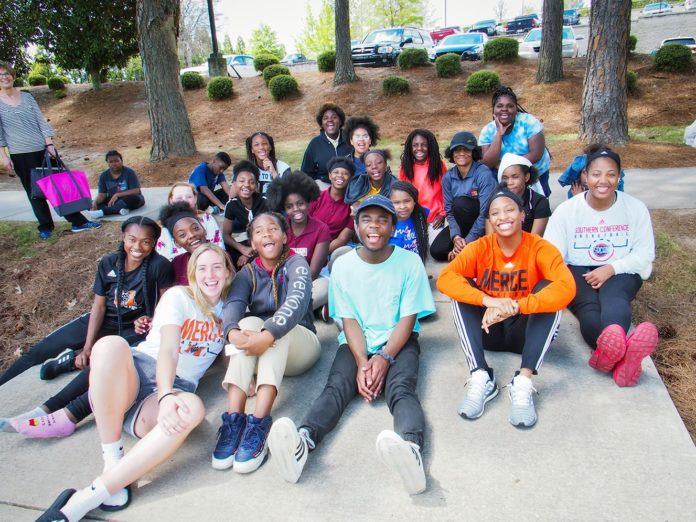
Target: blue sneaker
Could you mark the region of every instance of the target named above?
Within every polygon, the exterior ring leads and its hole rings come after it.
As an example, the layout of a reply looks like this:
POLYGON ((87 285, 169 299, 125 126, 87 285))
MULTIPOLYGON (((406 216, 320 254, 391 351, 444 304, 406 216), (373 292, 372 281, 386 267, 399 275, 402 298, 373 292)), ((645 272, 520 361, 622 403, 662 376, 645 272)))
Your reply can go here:
POLYGON ((246 428, 240 444, 234 457, 234 471, 244 474, 253 472, 261 466, 267 454, 267 439, 272 423, 272 418, 269 416, 262 418, 257 418, 252 415, 248 415, 246 428))
POLYGON ((212 468, 219 470, 231 468, 234 462, 234 458, 244 433, 247 421, 247 416, 243 413, 222 413, 222 423, 218 431, 217 440, 215 448, 212 457, 212 468))
POLYGON ((52 230, 40 230, 38 233, 40 239, 44 240, 48 240, 52 235, 52 230))
POLYGON ((100 223, 90 221, 86 221, 83 225, 76 226, 72 226, 71 230, 73 233, 77 233, 93 229, 97 229, 102 228, 102 224, 100 223))

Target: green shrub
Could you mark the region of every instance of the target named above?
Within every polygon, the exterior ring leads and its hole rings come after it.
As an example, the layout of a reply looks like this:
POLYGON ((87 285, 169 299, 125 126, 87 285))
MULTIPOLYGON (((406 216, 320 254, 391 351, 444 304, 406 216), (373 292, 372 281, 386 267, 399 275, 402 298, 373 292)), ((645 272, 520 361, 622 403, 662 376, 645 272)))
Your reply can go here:
POLYGON ((181 82, 183 89, 188 90, 198 89, 204 86, 205 82, 203 76, 197 72, 193 71, 187 71, 181 75, 181 82))
POLYGON ((256 71, 263 72, 264 69, 270 65, 279 64, 279 59, 275 55, 267 54, 260 54, 254 58, 254 67, 256 71))
POLYGON ((637 76, 636 72, 627 69, 626 78, 627 91, 629 95, 637 95, 637 76))
POLYGON ((400 53, 397 60, 398 65, 400 69, 409 69, 421 65, 425 65, 429 63, 428 53, 426 49, 418 48, 407 48, 400 53))
POLYGON ((485 61, 508 61, 518 58, 519 41, 513 38, 505 37, 500 37, 488 41, 484 48, 484 53, 483 57, 485 61))
POLYGON ((29 85, 33 86, 46 85, 47 81, 47 80, 46 76, 39 74, 31 73, 27 78, 29 85))
POLYGON ((459 75, 461 72, 461 59, 459 54, 449 53, 441 56, 436 59, 435 64, 437 76, 441 78, 450 78, 459 75))
POLYGON ((336 55, 335 50, 329 50, 321 53, 317 58, 317 64, 319 72, 330 72, 335 70, 336 55))
POLYGON ((137 55, 129 59, 126 66, 124 75, 124 79, 130 81, 144 81, 144 75, 141 56, 137 55))
POLYGON ((291 75, 289 68, 284 65, 278 64, 267 66, 263 71, 263 78, 267 86, 272 78, 279 75, 291 75))
POLYGON ((476 94, 492 92, 501 85, 500 78, 496 72, 487 70, 481 70, 471 74, 467 80, 466 87, 466 92, 469 94, 476 94))
POLYGON ((210 79, 207 88, 207 95, 210 100, 221 100, 229 98, 233 95, 233 86, 231 78, 227 77, 218 76, 210 79))
POLYGON ((62 76, 54 76, 49 78, 47 82, 48 88, 54 91, 64 89, 65 85, 69 83, 69 81, 66 77, 62 76))
POLYGON ((383 94, 388 95, 404 94, 408 92, 410 88, 408 80, 404 78, 399 76, 392 75, 384 78, 382 85, 382 90, 383 94))
POLYGON ((632 34, 629 37, 629 44, 628 42, 629 50, 630 52, 634 52, 636 48, 638 40, 637 36, 636 36, 632 34))
POLYGON ((65 90, 63 89, 55 89, 57 90, 53 90, 53 94, 56 99, 61 99, 66 97, 67 95, 65 90))
POLYGON ((299 86, 294 76, 281 74, 273 77, 269 83, 269 89, 272 96, 276 101, 288 98, 298 93, 299 91, 299 86))
POLYGON ((17 77, 14 81, 13 86, 16 87, 24 87, 26 84, 25 80, 23 78, 19 77, 17 77))
POLYGON ((657 69, 675 72, 685 71, 693 61, 691 51, 686 45, 680 44, 669 44, 660 48, 656 53, 654 59, 657 69))

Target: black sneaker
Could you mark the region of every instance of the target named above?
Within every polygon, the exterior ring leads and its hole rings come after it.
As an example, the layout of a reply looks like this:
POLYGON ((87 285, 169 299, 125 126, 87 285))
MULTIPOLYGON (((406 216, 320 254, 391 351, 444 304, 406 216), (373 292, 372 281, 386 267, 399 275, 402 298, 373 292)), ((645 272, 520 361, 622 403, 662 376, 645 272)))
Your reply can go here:
POLYGON ((59 495, 49 508, 35 521, 37 522, 69 522, 68 518, 60 511, 76 491, 75 489, 68 489, 59 494, 59 495))
POLYGON ((75 351, 71 349, 66 349, 57 356, 44 362, 40 369, 40 380, 50 380, 64 373, 67 373, 76 370, 75 361, 75 351))

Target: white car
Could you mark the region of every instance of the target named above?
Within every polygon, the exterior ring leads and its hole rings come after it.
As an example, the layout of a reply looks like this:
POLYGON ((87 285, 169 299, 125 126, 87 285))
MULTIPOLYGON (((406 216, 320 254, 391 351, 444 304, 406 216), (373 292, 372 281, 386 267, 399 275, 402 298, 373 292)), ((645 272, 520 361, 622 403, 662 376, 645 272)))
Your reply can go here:
POLYGON ((640 13, 638 17, 648 17, 660 14, 673 13, 673 7, 667 2, 657 2, 646 5, 640 13))
MULTIPOLYGON (((519 56, 522 58, 538 58, 539 56, 542 34, 542 28, 537 28, 531 30, 520 44, 519 49, 519 56)), ((577 40, 583 37, 576 37, 572 28, 568 26, 564 26, 562 30, 562 57, 567 58, 577 58, 579 50, 577 40)))
POLYGON ((660 47, 661 48, 666 45, 673 44, 678 44, 685 45, 691 49, 692 54, 696 55, 696 38, 692 37, 672 37, 674 38, 669 38, 662 41, 660 47))
POLYGON ((696 0, 685 0, 684 5, 684 9, 688 11, 689 10, 696 10, 696 0))
MULTIPOLYGON (((255 70, 252 56, 244 55, 223 55, 227 63, 227 69, 228 75, 234 78, 243 77, 251 77, 256 76, 261 73, 255 70)), ((200 65, 183 69, 180 70, 180 75, 186 72, 196 72, 205 78, 209 77, 207 60, 205 63, 200 65)))

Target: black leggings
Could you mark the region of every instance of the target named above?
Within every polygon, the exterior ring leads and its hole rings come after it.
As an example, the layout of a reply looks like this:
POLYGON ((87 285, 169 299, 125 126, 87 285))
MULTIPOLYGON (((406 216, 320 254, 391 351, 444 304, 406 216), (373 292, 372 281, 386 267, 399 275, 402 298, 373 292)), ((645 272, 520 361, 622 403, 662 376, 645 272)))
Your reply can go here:
MULTIPOLYGON (((31 169, 41 167, 44 160, 44 150, 34 152, 15 154, 11 154, 11 159, 14 165, 14 169, 18 176, 26 193, 35 216, 38 222, 38 229, 41 231, 52 231, 54 228, 54 224, 49 206, 47 200, 43 198, 31 198, 31 169)), ((74 226, 80 226, 88 221, 81 213, 77 212, 63 216, 74 226)))
MULTIPOLYGON (((212 203, 207 196, 200 192, 199 191, 197 198, 197 207, 199 211, 204 211, 213 204, 212 203)), ((221 188, 214 191, 213 190, 213 194, 225 205, 229 199, 229 195, 225 191, 225 190, 221 188)))
MULTIPOLYGON (((473 198, 466 196, 455 197, 452 203, 451 212, 461 231, 461 236, 465 237, 469 232, 480 214, 480 203, 478 199, 473 198)), ((432 243, 430 249, 431 256, 438 261, 447 261, 448 255, 453 247, 453 242, 450 236, 450 229, 447 225, 436 237, 432 243)))
POLYGON ((92 411, 88 396, 89 382, 89 366, 78 373, 76 377, 56 394, 46 401, 43 405, 49 413, 57 411, 65 407, 73 415, 77 423, 90 415, 92 411))
POLYGON ((593 266, 578 266, 568 265, 576 284, 576 296, 567 307, 576 316, 580 324, 581 334, 588 345, 594 349, 599 335, 606 326, 613 324, 618 324, 627 332, 631 323, 631 302, 635 297, 642 285, 642 278, 637 274, 619 274, 611 277, 597 290, 593 289, 586 281, 582 275, 599 267, 593 266))
MULTIPOLYGON (((51 358, 55 357, 68 348, 79 350, 83 348, 86 340, 90 314, 86 313, 74 320, 55 330, 24 353, 0 376, 0 386, 34 366, 40 364, 51 358)), ((120 335, 125 338, 129 345, 136 345, 145 338, 135 333, 131 323, 127 327, 123 327, 120 335)), ((107 335, 119 335, 118 329, 103 325, 97 335, 97 339, 107 335)))
MULTIPOLYGON (((521 368, 531 369, 536 374, 543 361, 544 356, 555 336, 560 322, 561 311, 523 315, 519 314, 490 326, 488 335, 480 326, 486 307, 467 304, 452 300, 453 315, 459 338, 471 372, 481 369, 487 370, 492 378, 493 374, 485 359, 484 350, 510 352, 522 354, 521 368)), ((536 293, 549 284, 549 281, 541 280, 535 286, 532 293, 536 293)))
POLYGON ((143 206, 146 203, 142 194, 136 194, 118 198, 114 204, 110 206, 108 204, 108 200, 98 205, 98 210, 104 211, 104 215, 118 215, 122 209, 134 210, 143 206))

